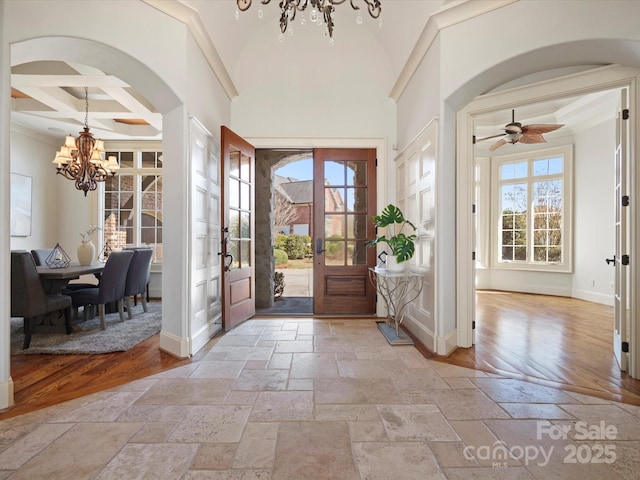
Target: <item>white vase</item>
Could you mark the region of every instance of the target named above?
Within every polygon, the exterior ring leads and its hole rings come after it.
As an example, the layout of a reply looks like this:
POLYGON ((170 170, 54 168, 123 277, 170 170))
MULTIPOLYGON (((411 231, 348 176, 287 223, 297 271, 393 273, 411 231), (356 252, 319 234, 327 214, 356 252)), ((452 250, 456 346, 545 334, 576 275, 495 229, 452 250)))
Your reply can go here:
POLYGON ((403 272, 405 270, 406 262, 398 262, 396 256, 392 255, 388 255, 385 259, 387 271, 395 273, 403 272))
POLYGON ((82 241, 77 248, 77 254, 80 265, 91 265, 95 258, 95 254, 96 248, 92 241, 82 241))

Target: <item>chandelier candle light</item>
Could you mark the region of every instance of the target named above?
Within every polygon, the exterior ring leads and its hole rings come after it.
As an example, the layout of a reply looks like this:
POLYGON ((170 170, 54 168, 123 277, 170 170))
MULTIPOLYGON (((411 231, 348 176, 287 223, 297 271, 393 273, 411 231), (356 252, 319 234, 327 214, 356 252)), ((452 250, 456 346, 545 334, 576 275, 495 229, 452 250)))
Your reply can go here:
MULTIPOLYGON (((327 29, 324 34, 330 38, 330 43, 333 44, 333 30, 334 28, 333 17, 336 5, 344 4, 347 0, 280 0, 279 5, 281 9, 280 26, 280 41, 282 41, 289 25, 289 22, 294 22, 297 12, 301 12, 301 25, 305 25, 307 21, 304 15, 305 9, 309 6, 311 7, 309 18, 311 22, 320 25, 326 24, 327 29)), ((372 18, 377 19, 380 17, 381 9, 381 4, 380 0, 349 0, 351 7, 358 12, 356 20, 358 24, 362 24, 362 17, 360 13, 360 8, 356 3, 360 1, 365 3, 369 14, 372 18)), ((253 0, 236 0, 237 4, 238 10, 245 11, 251 6, 253 0)), ((257 15, 262 19, 262 5, 268 5, 272 0, 260 0, 261 5, 257 15)), ((290 28, 290 36, 294 33, 290 28)), ((238 18, 238 13, 236 10, 236 18, 238 18)), ((380 26, 382 26, 381 19, 380 26)))
POLYGON ((70 180, 74 180, 76 189, 84 191, 86 198, 88 192, 97 189, 97 182, 103 182, 109 177, 114 175, 120 167, 115 156, 110 156, 106 160, 103 140, 96 140, 90 132, 88 124, 88 113, 89 109, 88 98, 88 87, 85 87, 85 116, 84 129, 76 140, 71 134, 66 137, 65 143, 57 153, 53 161, 57 166, 57 173, 70 180))

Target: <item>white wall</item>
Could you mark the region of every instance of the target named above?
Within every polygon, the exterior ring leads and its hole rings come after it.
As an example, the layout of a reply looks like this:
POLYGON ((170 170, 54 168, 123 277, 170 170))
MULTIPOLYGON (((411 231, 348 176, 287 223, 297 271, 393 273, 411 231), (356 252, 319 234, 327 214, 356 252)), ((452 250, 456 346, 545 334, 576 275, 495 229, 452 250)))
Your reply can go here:
POLYGON ((40 248, 53 248, 58 240, 66 251, 70 252, 71 245, 64 242, 58 237, 58 212, 50 210, 50 206, 58 205, 58 185, 64 181, 69 182, 56 174, 55 166, 51 162, 56 151, 52 138, 45 138, 29 130, 13 125, 10 134, 11 149, 10 168, 11 172, 28 176, 32 178, 32 204, 31 235, 24 237, 10 237, 11 250, 28 250, 40 248))
MULTIPOLYGON (((184 318, 188 315, 187 292, 175 285, 186 285, 184 278, 189 274, 188 253, 185 249, 187 234, 183 221, 187 205, 182 191, 187 183, 183 176, 170 176, 174 172, 182 172, 182 166, 187 160, 186 124, 191 111, 204 118, 203 123, 214 132, 221 124, 230 124, 230 101, 221 92, 220 83, 211 70, 207 68, 200 51, 194 44, 187 25, 140 1, 115 2, 84 0, 80 9, 77 1, 62 0, 54 2, 43 0, 2 0, 2 90, 4 97, 10 98, 10 64, 39 60, 65 60, 93 66, 124 80, 137 90, 160 112, 167 117, 169 128, 163 132, 163 151, 169 153, 165 165, 168 175, 174 182, 167 189, 170 201, 165 203, 164 230, 175 235, 165 235, 166 254, 164 267, 174 274, 169 288, 163 285, 163 329, 181 342, 190 334, 184 318)), ((67 180, 70 190, 58 190, 56 210, 64 215, 57 218, 59 241, 74 245, 87 224, 95 223, 97 207, 89 207, 91 211, 85 210, 84 198, 67 180)), ((1 190, 8 200, 9 178, 9 136, 10 102, 0 100, 0 120, 6 140, 3 144, 1 190)), ((9 378, 4 367, 8 358, 8 349, 3 349, 0 365, 0 409, 8 405, 9 378)), ((8 345, 8 309, 3 309, 0 321, 0 343, 8 345)), ((0 251, 0 264, 8 268, 9 249, 0 251)), ((0 291, 8 292, 8 275, 0 279, 0 291)), ((8 228, 2 230, 3 241, 9 244, 8 228)), ((8 218, 2 220, 8 226, 8 218)))
POLYGON ((614 280, 615 268, 606 264, 605 258, 612 258, 615 251, 614 206, 614 162, 615 140, 615 112, 612 111, 610 119, 575 135, 575 164, 574 245, 574 271, 572 289, 572 296, 613 306, 613 291, 610 286, 614 280))
POLYGON ((392 83, 390 61, 377 63, 378 51, 385 51, 368 29, 343 29, 333 48, 316 28, 297 28, 295 36, 280 43, 271 23, 261 22, 259 28, 265 31, 248 39, 232 73, 241 94, 232 101, 232 129, 244 137, 385 138, 395 139, 395 105, 389 98, 389 90, 392 83), (347 61, 339 60, 341 69, 334 69, 331 65, 341 57, 347 57, 347 61))
POLYGON ((515 2, 466 21, 452 24, 441 31, 442 85, 441 99, 447 100, 458 110, 472 99, 512 80, 535 72, 573 65, 621 64, 631 66, 638 65, 640 51, 624 44, 620 39, 640 41, 640 32, 637 27, 637 17, 640 12, 640 2, 624 0, 609 0, 605 2, 585 0, 563 1, 550 3, 546 0, 528 0, 515 2))
MULTIPOLYGON (((442 29, 404 91, 398 101, 398 146, 401 151, 432 118, 431 105, 437 101, 441 125, 439 143, 438 169, 440 176, 438 207, 444 211, 443 223, 438 234, 439 248, 452 245, 456 236, 455 202, 451 201, 456 188, 456 177, 462 173, 455 171, 456 153, 456 112, 469 103, 476 97, 510 81, 537 72, 569 65, 593 65, 615 63, 636 67, 640 66, 640 32, 635 19, 640 15, 640 2, 616 1, 601 2, 579 1, 550 3, 543 0, 519 1, 464 21, 451 21, 442 29), (437 85, 426 80, 433 74, 437 75, 437 85)), ((443 268, 439 269, 438 288, 438 332, 441 337, 456 329, 456 320, 460 302, 456 297, 456 284, 460 282, 455 273, 456 252, 439 250, 437 258, 443 268)), ((454 12, 458 5, 453 5, 449 12, 454 12)))
POLYGON ((440 116, 441 80, 441 55, 440 38, 437 36, 415 74, 397 103, 397 142, 401 152, 432 119, 440 116))
MULTIPOLYGON (((10 133, 10 72, 8 68, 1 68, 0 73, 0 233, 0 285, 0 353, 0 405, 0 411, 13 405, 13 382, 10 375, 10 291, 7 287, 10 283, 10 239, 9 235, 10 219, 10 161, 9 157, 10 133)), ((10 56, 9 45, 3 41, 0 47, 0 66, 8 65, 10 56)), ((5 5, 4 0, 0 0, 0 38, 3 38, 4 30, 5 5)))

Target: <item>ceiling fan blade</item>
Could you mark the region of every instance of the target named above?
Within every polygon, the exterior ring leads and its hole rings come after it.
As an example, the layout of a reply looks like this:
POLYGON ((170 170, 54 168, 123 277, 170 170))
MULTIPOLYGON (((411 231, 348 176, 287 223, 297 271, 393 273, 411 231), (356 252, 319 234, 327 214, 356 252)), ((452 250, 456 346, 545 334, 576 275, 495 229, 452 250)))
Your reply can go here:
POLYGON ((546 143, 546 141, 541 134, 533 133, 526 133, 518 140, 520 143, 529 144, 542 143, 546 143))
POLYGON ((501 137, 505 135, 506 134, 502 133, 500 134, 494 135, 482 138, 476 138, 476 142, 483 141, 494 138, 501 137))
POLYGON ((561 128, 565 124, 532 124, 530 125, 526 125, 522 127, 522 132, 529 134, 541 134, 550 132, 561 128))
POLYGON ((491 146, 488 150, 493 151, 502 146, 507 144, 508 143, 505 139, 501 139, 492 145, 491 146))

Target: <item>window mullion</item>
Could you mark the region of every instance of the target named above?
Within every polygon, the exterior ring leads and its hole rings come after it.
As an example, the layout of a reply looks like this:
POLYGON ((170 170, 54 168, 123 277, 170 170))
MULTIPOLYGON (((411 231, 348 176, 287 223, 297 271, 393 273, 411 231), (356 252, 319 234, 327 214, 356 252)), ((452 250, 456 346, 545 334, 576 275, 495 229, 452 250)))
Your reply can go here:
POLYGON ((533 174, 533 163, 530 159, 528 163, 527 192, 527 203, 528 207, 527 218, 527 263, 533 263, 534 257, 534 204, 533 185, 534 181, 533 174))

